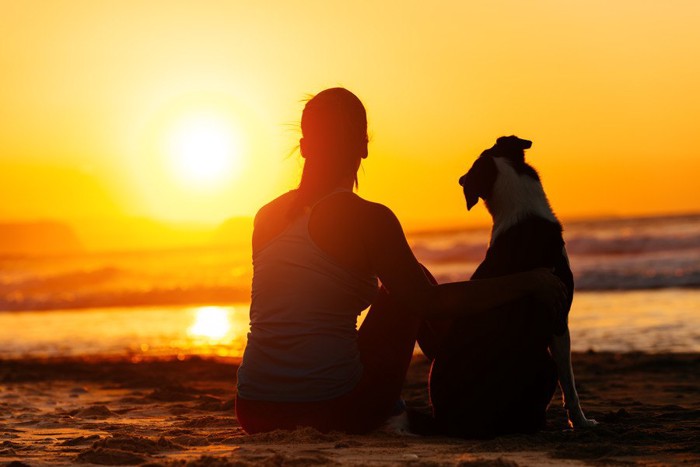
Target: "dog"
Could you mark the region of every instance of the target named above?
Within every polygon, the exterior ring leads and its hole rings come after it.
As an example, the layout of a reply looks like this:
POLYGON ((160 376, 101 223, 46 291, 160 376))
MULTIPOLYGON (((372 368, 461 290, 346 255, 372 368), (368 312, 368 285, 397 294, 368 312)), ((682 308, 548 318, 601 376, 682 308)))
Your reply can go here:
POLYGON ((574 282, 564 244, 561 225, 551 208, 536 170, 525 161, 525 150, 531 148, 532 142, 513 136, 500 137, 494 146, 482 152, 468 172, 459 179, 469 211, 482 199, 494 221, 489 247, 484 259, 472 276, 472 280, 496 277, 546 267, 559 277, 568 289, 570 302, 561 322, 553 325, 534 299, 524 299, 488 312, 452 321, 432 362, 429 386, 434 419, 441 433, 463 437, 489 438, 503 434, 534 432, 544 427, 546 410, 559 382, 570 426, 575 429, 597 425, 595 420, 586 418, 580 406, 571 363, 568 312, 573 298, 574 282))

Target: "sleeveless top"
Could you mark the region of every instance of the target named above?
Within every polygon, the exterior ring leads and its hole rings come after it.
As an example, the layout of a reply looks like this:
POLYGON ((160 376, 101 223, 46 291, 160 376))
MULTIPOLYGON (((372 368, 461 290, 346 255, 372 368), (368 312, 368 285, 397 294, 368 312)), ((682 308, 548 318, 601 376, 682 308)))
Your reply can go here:
POLYGON ((313 207, 306 210, 288 225, 285 230, 253 255, 252 297, 250 311, 250 330, 241 365, 238 371, 238 396, 250 400, 301 402, 326 400, 338 397, 352 390, 359 381, 362 374, 362 367, 357 341, 356 321, 359 314, 373 302, 378 289, 377 276, 358 273, 340 265, 316 245, 310 237, 308 225, 313 207))

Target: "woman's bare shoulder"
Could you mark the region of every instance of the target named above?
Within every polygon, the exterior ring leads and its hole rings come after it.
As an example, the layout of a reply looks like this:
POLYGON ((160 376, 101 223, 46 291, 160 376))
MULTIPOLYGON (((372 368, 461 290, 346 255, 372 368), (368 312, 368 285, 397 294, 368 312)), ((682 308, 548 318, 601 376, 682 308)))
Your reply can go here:
POLYGON ((266 204, 258 210, 254 220, 254 224, 253 237, 252 241, 254 250, 260 248, 282 232, 290 222, 287 213, 294 196, 292 191, 284 194, 266 204))
POLYGON ((400 229, 400 223, 397 217, 391 209, 385 205, 380 203, 366 200, 362 198, 358 197, 358 208, 365 221, 373 228, 385 228, 388 226, 392 226, 400 229))
POLYGON ((371 228, 373 225, 389 222, 399 222, 390 208, 380 203, 367 200, 352 192, 349 192, 330 197, 324 206, 319 206, 321 210, 336 213, 334 214, 342 213, 348 222, 359 222, 366 225, 371 228))
POLYGON ((270 220, 281 219, 286 218, 286 212, 289 208, 294 197, 295 189, 279 196, 261 207, 255 215, 255 224, 264 223, 270 220))
POLYGON ((332 221, 335 229, 338 230, 351 232, 365 243, 382 244, 386 242, 392 242, 401 241, 404 236, 403 230, 397 217, 391 209, 385 205, 377 202, 367 200, 353 193, 349 193, 333 197, 333 201, 325 204, 319 212, 328 222, 332 221))

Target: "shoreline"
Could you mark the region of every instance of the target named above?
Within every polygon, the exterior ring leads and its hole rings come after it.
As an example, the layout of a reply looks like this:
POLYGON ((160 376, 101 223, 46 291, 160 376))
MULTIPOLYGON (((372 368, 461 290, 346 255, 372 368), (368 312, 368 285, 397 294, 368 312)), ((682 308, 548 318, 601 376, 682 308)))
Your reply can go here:
MULTIPOLYGON (((516 435, 487 440, 464 440, 441 437, 414 437, 378 432, 359 436, 336 433, 323 434, 310 429, 247 436, 239 427, 234 412, 236 358, 150 358, 134 363, 124 357, 94 357, 0 360, 0 464, 17 461, 30 466, 85 464, 228 466, 266 465, 422 465, 478 465, 501 466, 528 465, 597 465, 622 464, 661 465, 700 463, 700 353, 664 354, 587 352, 572 354, 583 410, 602 424, 594 430, 567 431, 565 414, 556 394, 548 411, 548 429, 532 435, 516 435)), ((426 386, 428 365, 424 358, 415 356, 402 394, 410 408, 429 409, 426 386)))

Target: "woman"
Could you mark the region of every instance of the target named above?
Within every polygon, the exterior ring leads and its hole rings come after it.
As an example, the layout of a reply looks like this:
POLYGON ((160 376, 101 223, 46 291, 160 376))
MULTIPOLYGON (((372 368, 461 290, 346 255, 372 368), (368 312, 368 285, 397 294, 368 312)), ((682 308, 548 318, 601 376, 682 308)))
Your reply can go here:
POLYGON ((341 87, 322 91, 306 103, 302 116, 300 150, 305 161, 300 186, 265 205, 256 215, 253 237, 253 279, 248 342, 238 374, 237 416, 242 427, 249 433, 309 426, 325 431, 367 432, 381 425, 396 409, 421 323, 427 318, 464 316, 478 313, 531 294, 545 303, 553 316, 562 310, 567 297, 557 278, 544 269, 501 278, 436 285, 415 258, 395 215, 385 206, 362 199, 353 192, 361 160, 368 156, 367 122, 365 108, 355 95, 341 87), (358 313, 372 305, 359 331, 355 329, 358 313))

